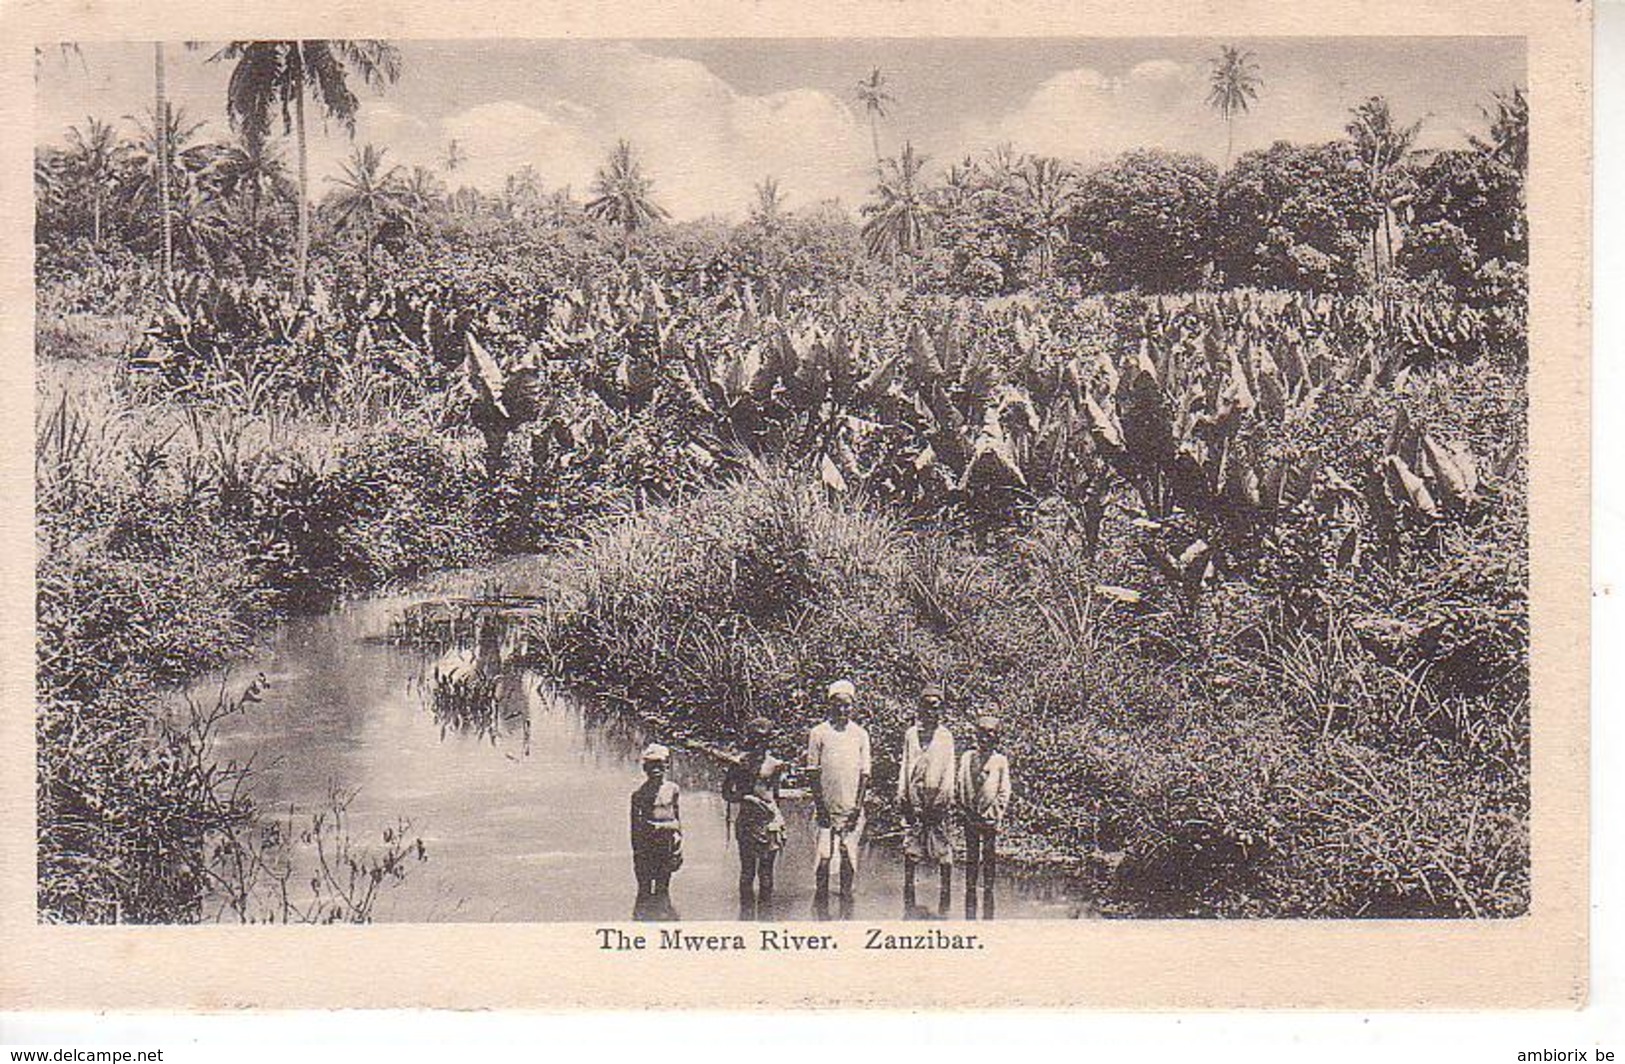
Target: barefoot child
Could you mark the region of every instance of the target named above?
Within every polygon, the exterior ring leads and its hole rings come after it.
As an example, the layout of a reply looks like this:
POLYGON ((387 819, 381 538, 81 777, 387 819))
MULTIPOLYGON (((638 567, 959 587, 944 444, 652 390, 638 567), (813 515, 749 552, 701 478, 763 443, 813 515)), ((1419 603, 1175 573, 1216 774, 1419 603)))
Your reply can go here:
POLYGON ((739 894, 741 919, 769 919, 774 885, 774 865, 784 840, 786 826, 778 805, 778 794, 785 763, 771 753, 772 722, 759 716, 747 725, 744 741, 745 757, 731 768, 724 782, 723 795, 725 800, 738 806, 735 832, 740 858, 739 894))
POLYGON ((668 895, 671 876, 681 866, 682 860, 679 804, 680 792, 678 785, 666 778, 670 751, 661 744, 650 744, 643 753, 642 764, 646 779, 631 795, 630 828, 634 867, 640 899, 662 898, 668 895))
POLYGON ((999 749, 1001 722, 994 716, 983 716, 976 721, 976 747, 964 753, 960 761, 957 784, 958 800, 966 838, 966 919, 976 919, 978 880, 982 881, 983 896, 982 917, 991 920, 994 915, 997 834, 1009 804, 1011 793, 1011 776, 1007 758, 999 749))

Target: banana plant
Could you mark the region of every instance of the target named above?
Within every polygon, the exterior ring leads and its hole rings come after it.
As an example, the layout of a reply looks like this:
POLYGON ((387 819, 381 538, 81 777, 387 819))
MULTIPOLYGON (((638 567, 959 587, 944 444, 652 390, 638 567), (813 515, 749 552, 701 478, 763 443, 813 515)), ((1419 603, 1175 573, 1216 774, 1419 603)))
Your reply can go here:
POLYGON ((487 475, 494 481, 500 477, 505 465, 504 455, 507 440, 516 429, 535 420, 542 410, 538 373, 534 367, 519 367, 506 371, 471 331, 466 336, 467 356, 464 373, 472 396, 471 419, 484 438, 487 475))

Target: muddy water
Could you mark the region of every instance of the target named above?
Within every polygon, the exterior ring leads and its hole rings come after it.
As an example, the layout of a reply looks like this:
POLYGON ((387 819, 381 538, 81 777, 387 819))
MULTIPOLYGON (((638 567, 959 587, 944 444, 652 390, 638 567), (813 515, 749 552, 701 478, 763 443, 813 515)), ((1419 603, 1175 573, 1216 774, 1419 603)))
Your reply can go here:
MULTIPOLYGON (((522 561, 486 570, 447 574, 403 594, 367 599, 279 626, 260 655, 235 667, 228 681, 238 688, 258 670, 271 681, 263 703, 227 723, 218 752, 256 765, 255 797, 262 809, 321 810, 333 786, 355 792, 346 812, 352 841, 378 849, 381 830, 404 817, 426 847, 427 861, 411 863, 408 878, 384 891, 372 915, 378 921, 613 921, 632 917, 635 892, 628 841, 628 800, 641 778, 638 756, 649 737, 627 716, 597 709, 552 689, 539 675, 467 649, 438 653, 389 644, 383 637, 406 603, 471 593, 493 579, 510 592, 524 592, 536 569, 522 561), (501 705, 496 720, 465 727, 436 719, 431 692, 434 668, 464 668, 496 679, 501 705)), ((682 919, 730 919, 737 916, 737 852, 727 829, 720 762, 698 751, 676 749, 672 772, 682 788, 685 863, 672 882, 672 907, 682 919)), ((779 860, 775 918, 806 919, 812 917, 813 832, 809 802, 786 799, 789 838, 779 860)), ((1065 878, 1006 878, 999 884, 998 917, 1068 918, 1088 911, 1065 878)), ((883 841, 866 846, 854 918, 901 918, 902 869, 895 846, 883 841)), ((937 894, 934 874, 921 879, 922 900, 937 894)), ((955 882, 955 908, 961 904, 962 883, 955 882)), ((212 695, 218 676, 199 686, 212 695)))

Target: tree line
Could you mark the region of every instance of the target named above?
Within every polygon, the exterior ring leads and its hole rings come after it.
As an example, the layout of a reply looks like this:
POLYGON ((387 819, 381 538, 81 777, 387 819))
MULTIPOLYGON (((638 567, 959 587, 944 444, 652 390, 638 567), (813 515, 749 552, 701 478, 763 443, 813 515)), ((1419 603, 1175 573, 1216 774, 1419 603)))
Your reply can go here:
POLYGON ((155 105, 120 125, 93 116, 67 130, 64 146, 36 149, 37 241, 46 257, 75 247, 101 253, 120 249, 157 263, 166 279, 176 262, 189 269, 275 279, 305 289, 312 246, 348 249, 369 274, 383 254, 398 254, 413 242, 505 228, 544 235, 568 229, 625 257, 653 245, 678 245, 720 269, 840 276, 879 270, 906 284, 977 295, 1004 294, 1057 282, 1100 291, 1175 291, 1229 284, 1351 292, 1401 274, 1468 288, 1488 263, 1520 265, 1528 255, 1524 215, 1528 106, 1520 88, 1496 95, 1484 109, 1489 131, 1460 150, 1415 151, 1422 122, 1400 122, 1386 98, 1374 95, 1351 108, 1342 138, 1318 145, 1281 142, 1231 159, 1234 123, 1258 99, 1263 81, 1251 53, 1226 46, 1213 61, 1207 103, 1227 126, 1225 167, 1199 156, 1154 149, 1133 150, 1093 167, 1001 146, 936 169, 907 139, 893 156, 882 154, 879 124, 896 100, 879 68, 858 83, 854 95, 870 126, 876 180, 856 219, 837 201, 789 211, 777 177, 764 176, 743 222, 672 222, 633 143, 618 141, 581 200, 567 187, 546 190, 536 166, 525 165, 494 192, 455 185, 468 152, 454 139, 436 167, 396 165, 378 145, 358 144, 338 173, 313 189, 308 165, 307 107, 353 134, 361 105, 352 81, 381 91, 401 76, 401 56, 388 41, 232 41, 207 57, 232 68, 224 104, 232 136, 205 140, 202 123, 165 99, 163 45, 155 46, 155 105), (293 139, 291 163, 276 135, 293 139))

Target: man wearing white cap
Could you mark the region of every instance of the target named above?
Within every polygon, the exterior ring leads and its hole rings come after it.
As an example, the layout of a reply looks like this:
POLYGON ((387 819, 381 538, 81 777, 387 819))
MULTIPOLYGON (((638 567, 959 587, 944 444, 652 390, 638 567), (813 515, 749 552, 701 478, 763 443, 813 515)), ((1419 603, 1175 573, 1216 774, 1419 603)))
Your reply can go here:
POLYGON ((842 916, 851 916, 862 832, 865 824, 863 803, 872 769, 870 739, 865 729, 850 718, 856 690, 851 682, 839 679, 828 687, 828 718, 811 729, 806 760, 818 821, 815 905, 822 916, 828 913, 830 864, 838 856, 842 916))

